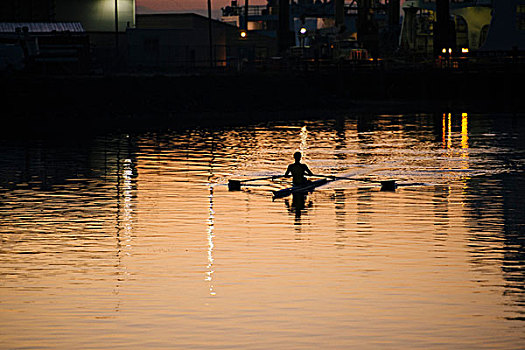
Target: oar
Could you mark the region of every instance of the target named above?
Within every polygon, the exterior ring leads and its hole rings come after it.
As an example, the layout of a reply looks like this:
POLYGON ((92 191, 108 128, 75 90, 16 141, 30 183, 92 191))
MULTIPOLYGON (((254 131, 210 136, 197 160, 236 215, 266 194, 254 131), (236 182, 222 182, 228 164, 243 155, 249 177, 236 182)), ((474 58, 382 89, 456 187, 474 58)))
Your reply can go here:
POLYGON ((341 177, 330 175, 314 175, 316 176, 323 177, 335 180, 346 180, 364 182, 376 183, 380 183, 381 185, 381 190, 384 191, 394 191, 396 188, 396 180, 374 180, 359 178, 345 177, 341 177))
POLYGON ((229 179, 228 182, 228 189, 231 191, 239 191, 241 188, 241 183, 264 180, 280 178, 280 177, 284 177, 284 175, 271 175, 273 176, 269 176, 251 179, 243 180, 235 180, 229 179))

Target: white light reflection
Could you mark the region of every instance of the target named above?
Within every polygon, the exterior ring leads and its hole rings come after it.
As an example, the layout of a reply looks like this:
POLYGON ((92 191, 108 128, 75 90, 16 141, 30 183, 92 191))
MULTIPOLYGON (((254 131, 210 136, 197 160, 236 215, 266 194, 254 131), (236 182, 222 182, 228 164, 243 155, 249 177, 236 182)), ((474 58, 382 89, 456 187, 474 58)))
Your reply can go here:
MULTIPOLYGON (((131 159, 126 158, 121 162, 117 154, 117 218, 116 222, 117 258, 117 281, 113 293, 117 295, 120 293, 120 289, 123 282, 129 274, 122 262, 122 254, 129 256, 129 251, 132 247, 133 215, 133 164, 131 159), (122 163, 122 169, 119 167, 122 163)), ((117 313, 120 309, 120 300, 115 309, 117 313)))
POLYGON ((125 159, 123 167, 123 196, 124 200, 123 211, 123 222, 124 236, 126 240, 126 246, 130 248, 130 243, 132 236, 133 217, 132 200, 132 179, 133 175, 132 164, 132 159, 125 159))
POLYGON ((308 132, 306 125, 301 128, 300 136, 301 138, 300 150, 303 156, 305 155, 305 152, 307 148, 307 144, 308 132))
POLYGON ((214 261, 213 257, 214 241, 214 215, 215 213, 213 207, 213 193, 214 189, 212 184, 209 184, 209 214, 207 223, 208 227, 207 229, 208 249, 207 254, 208 258, 208 262, 205 280, 209 282, 209 292, 212 297, 216 295, 213 284, 213 272, 214 274, 213 265, 214 261))

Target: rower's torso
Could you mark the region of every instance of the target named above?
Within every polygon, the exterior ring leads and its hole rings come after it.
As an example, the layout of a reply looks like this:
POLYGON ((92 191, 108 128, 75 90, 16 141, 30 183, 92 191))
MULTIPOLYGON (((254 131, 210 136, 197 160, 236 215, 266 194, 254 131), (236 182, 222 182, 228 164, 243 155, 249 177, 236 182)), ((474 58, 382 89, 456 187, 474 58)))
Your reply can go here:
POLYGON ((305 164, 297 163, 293 163, 288 166, 288 168, 287 172, 290 172, 292 176, 293 182, 294 185, 298 185, 303 183, 307 181, 305 175, 307 172, 307 167, 305 164))

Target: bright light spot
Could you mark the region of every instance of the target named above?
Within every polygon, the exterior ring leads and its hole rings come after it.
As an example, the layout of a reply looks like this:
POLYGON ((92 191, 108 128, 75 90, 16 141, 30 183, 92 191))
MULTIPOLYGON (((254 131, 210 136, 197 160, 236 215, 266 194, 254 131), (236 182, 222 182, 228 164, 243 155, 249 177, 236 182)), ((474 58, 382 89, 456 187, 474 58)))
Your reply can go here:
POLYGON ((452 53, 452 49, 450 47, 448 50, 449 55, 450 54, 452 53))
POLYGON ((469 49, 467 48, 462 48, 462 53, 468 53, 469 51, 469 49))
POLYGON ((462 122, 461 141, 461 145, 463 149, 467 149, 469 148, 468 137, 468 114, 466 113, 462 113, 462 122))
POLYGON ((243 31, 240 32, 241 39, 242 38, 246 38, 247 36, 247 32, 243 30, 243 31))
POLYGON ((443 48, 442 50, 442 54, 443 52, 444 54, 447 52, 446 48, 443 48))
POLYGON ((301 27, 299 31, 301 35, 302 34, 303 35, 307 33, 307 29, 305 27, 301 27))

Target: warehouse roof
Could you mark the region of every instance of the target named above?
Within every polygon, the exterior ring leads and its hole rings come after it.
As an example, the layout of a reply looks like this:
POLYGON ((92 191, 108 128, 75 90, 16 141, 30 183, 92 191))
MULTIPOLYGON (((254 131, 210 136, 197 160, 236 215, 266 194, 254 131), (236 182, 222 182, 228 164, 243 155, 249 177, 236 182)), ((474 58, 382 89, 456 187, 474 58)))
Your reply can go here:
POLYGON ((63 32, 67 32, 84 33, 85 31, 81 23, 79 22, 0 22, 0 33, 15 33, 17 28, 27 27, 30 33, 40 33, 63 32))

